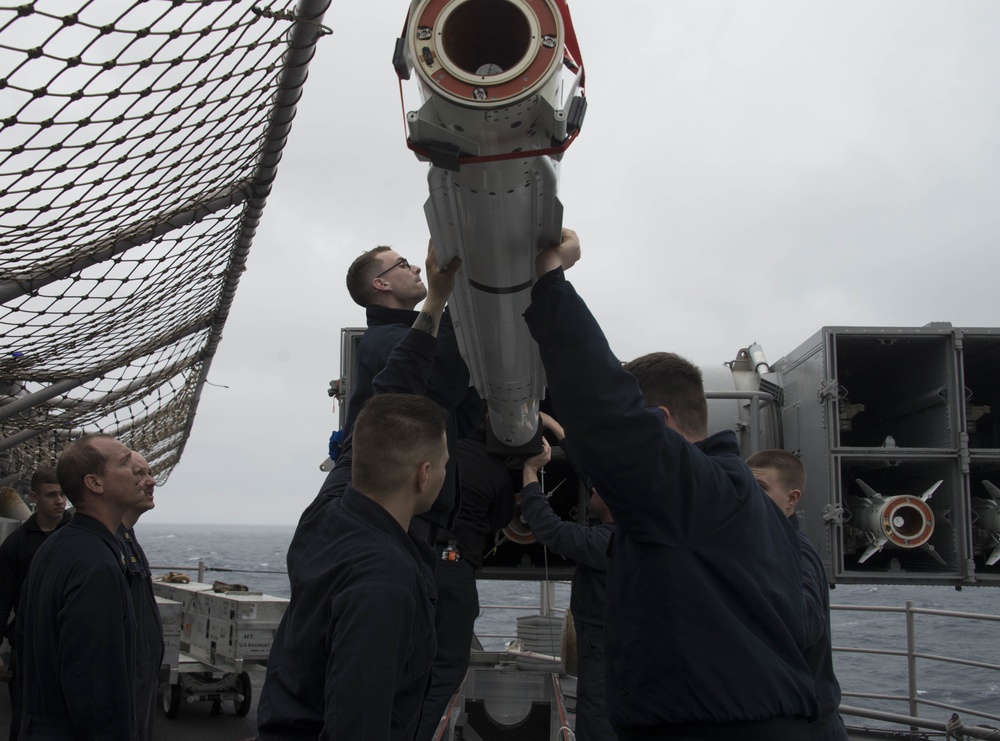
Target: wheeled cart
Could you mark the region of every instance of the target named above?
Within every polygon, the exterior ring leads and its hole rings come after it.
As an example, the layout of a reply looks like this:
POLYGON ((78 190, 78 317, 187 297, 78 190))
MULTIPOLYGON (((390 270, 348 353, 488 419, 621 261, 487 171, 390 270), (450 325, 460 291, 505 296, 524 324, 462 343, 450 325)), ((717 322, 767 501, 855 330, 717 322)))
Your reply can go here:
POLYGON ((254 665, 266 666, 273 638, 288 603, 286 599, 249 591, 213 591, 212 585, 195 582, 182 584, 153 581, 163 621, 166 650, 161 675, 161 696, 163 710, 168 718, 176 717, 183 702, 212 701, 214 711, 220 711, 223 702, 232 702, 236 715, 245 716, 252 706, 252 691, 250 677, 246 669, 254 665))
POLYGON ((252 687, 249 674, 245 669, 238 672, 226 671, 193 658, 186 654, 180 653, 176 673, 172 673, 172 681, 161 686, 161 702, 164 713, 168 719, 175 719, 179 713, 183 702, 213 702, 213 712, 221 712, 223 702, 231 702, 236 715, 242 717, 247 715, 252 705, 252 687))

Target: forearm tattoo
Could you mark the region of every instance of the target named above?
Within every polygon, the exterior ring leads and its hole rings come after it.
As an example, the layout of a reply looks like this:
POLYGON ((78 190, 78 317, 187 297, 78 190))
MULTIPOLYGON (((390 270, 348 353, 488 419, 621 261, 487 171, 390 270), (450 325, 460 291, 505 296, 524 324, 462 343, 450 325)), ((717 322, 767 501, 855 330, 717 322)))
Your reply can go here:
POLYGON ((425 311, 421 311, 413 324, 413 328, 427 333, 437 337, 437 322, 432 315, 425 311))

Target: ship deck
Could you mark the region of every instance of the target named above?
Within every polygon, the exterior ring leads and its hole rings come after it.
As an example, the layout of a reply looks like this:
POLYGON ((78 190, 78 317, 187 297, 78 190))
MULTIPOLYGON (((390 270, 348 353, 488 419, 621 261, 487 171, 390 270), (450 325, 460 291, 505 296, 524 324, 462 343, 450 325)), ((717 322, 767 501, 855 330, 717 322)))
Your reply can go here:
MULTIPOLYGON (((244 717, 235 716, 231 703, 224 703, 219 713, 213 714, 211 702, 184 703, 177 717, 173 720, 166 718, 162 712, 157 712, 155 724, 153 741, 249 741, 256 737, 256 709, 265 674, 264 667, 256 666, 248 669, 253 689, 253 702, 249 713, 244 717)), ((943 734, 934 735, 912 734, 899 730, 889 735, 850 729, 850 741, 868 741, 891 738, 900 741, 923 739, 942 738, 943 734)), ((10 716, 10 697, 4 687, 0 692, 0 735, 0 741, 8 740, 9 730, 7 720, 10 716)))
MULTIPOLYGON (((184 703, 175 719, 168 719, 161 710, 156 713, 153 741, 242 741, 256 738, 256 709, 265 674, 263 667, 250 667, 248 671, 253 689, 253 702, 249 713, 244 717, 236 716, 231 703, 223 703, 219 713, 212 715, 212 703, 204 702, 184 703)), ((9 741, 10 698, 6 686, 0 686, 0 741, 9 741)))

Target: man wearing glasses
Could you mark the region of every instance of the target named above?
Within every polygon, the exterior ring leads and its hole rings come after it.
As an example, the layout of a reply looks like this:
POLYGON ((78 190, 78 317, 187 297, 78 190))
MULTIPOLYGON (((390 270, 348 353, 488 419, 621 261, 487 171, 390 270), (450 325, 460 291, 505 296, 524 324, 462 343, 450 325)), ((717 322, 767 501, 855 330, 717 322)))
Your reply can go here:
MULTIPOLYGON (((357 347, 355 384, 348 406, 343 435, 350 435, 356 417, 371 394, 373 379, 386 365, 393 350, 404 338, 418 317, 415 307, 427 297, 427 289, 421 279, 421 270, 387 246, 379 246, 363 254, 354 261, 347 273, 347 286, 353 300, 366 309, 368 328, 357 347)), ((470 383, 470 374, 459 350, 450 314, 446 309, 440 321, 433 365, 426 387, 426 395, 448 411, 446 426, 449 455, 445 481, 432 509, 410 520, 410 531, 440 553, 448 546, 449 534, 459 508, 459 490, 456 463, 458 456, 457 440, 474 431, 482 417, 483 403, 470 383)), ((438 604, 435 619, 439 650, 431 670, 431 690, 424 702, 423 716, 427 719, 417 734, 417 741, 430 737, 445 706, 463 677, 457 676, 450 657, 469 651, 468 632, 443 629, 451 620, 475 612, 475 591, 460 597, 470 604, 447 600, 438 604)), ((319 499, 334 484, 336 469, 321 490, 319 499)), ((438 589, 450 593, 448 584, 440 582, 442 574, 435 572, 438 589)), ((432 245, 428 244, 428 266, 433 265, 432 245)))
MULTIPOLYGON (((348 405, 343 434, 348 435, 363 404, 372 394, 372 380, 385 366, 391 352, 402 339, 418 317, 415 308, 428 294, 421 277, 421 268, 410 263, 389 247, 379 246, 364 253, 353 262, 347 273, 347 288, 353 300, 366 309, 368 329, 360 341, 355 358, 356 366, 355 383, 348 405)), ((449 411, 448 437, 451 460, 446 481, 440 496, 432 509, 414 520, 411 528, 434 546, 438 529, 450 528, 458 504, 454 468, 454 445, 459 434, 465 434, 473 429, 481 416, 481 402, 473 389, 469 388, 469 372, 459 352, 450 314, 446 309, 441 320, 434 367, 428 383, 428 397, 449 411)))

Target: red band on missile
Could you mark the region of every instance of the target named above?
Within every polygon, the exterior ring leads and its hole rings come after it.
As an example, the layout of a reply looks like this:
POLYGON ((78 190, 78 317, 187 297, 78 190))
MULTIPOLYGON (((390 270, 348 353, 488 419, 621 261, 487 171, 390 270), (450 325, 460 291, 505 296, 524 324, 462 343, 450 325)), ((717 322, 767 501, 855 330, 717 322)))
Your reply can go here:
POLYGON ((885 507, 882 513, 881 522, 883 533, 891 543, 904 548, 916 548, 926 543, 934 532, 934 515, 929 505, 918 497, 901 496, 894 498, 885 507))

